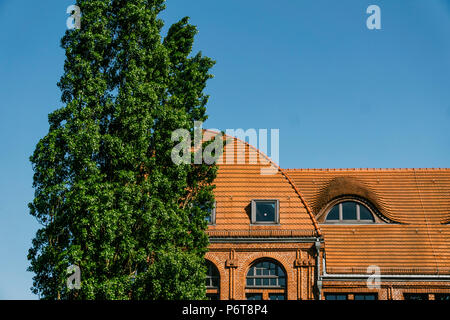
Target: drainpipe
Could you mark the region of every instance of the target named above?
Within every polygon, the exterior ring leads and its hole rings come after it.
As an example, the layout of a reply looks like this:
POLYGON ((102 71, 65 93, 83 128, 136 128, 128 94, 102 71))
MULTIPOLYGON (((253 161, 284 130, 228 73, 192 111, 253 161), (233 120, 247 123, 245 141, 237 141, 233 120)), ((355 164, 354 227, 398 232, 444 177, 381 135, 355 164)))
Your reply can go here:
POLYGON ((316 256, 316 281, 318 292, 318 299, 321 300, 322 298, 322 280, 320 274, 320 249, 321 245, 319 237, 318 239, 317 237, 315 242, 316 256))

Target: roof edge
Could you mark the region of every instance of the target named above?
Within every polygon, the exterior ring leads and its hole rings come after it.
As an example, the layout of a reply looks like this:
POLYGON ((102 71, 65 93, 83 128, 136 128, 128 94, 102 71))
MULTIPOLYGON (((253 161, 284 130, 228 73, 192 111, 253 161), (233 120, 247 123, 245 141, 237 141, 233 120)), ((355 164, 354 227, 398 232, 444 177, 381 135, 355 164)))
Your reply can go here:
POLYGON ((322 235, 319 225, 311 209, 307 203, 305 199, 294 183, 288 175, 284 172, 282 168, 269 157, 264 153, 254 146, 236 137, 230 136, 222 132, 219 132, 207 129, 203 130, 212 133, 221 134, 225 137, 229 137, 246 145, 261 155, 272 165, 286 178, 293 188, 299 197, 312 221, 318 237, 321 237, 322 235))

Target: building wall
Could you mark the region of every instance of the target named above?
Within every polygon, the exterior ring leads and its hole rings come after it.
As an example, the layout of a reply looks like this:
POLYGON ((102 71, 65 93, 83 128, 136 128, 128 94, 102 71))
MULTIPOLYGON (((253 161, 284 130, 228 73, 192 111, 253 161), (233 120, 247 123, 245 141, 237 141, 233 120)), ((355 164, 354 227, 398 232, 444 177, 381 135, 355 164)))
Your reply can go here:
POLYGON ((353 300, 354 293, 376 293, 378 296, 378 300, 404 300, 404 293, 421 293, 428 294, 430 300, 434 300, 435 294, 440 293, 450 294, 450 283, 445 281, 404 281, 380 282, 380 289, 369 289, 365 281, 324 281, 323 286, 323 292, 322 299, 325 299, 325 293, 345 293, 349 294, 349 300, 353 300))
MULTIPOLYGON (((450 184, 450 169, 299 169, 283 170, 255 148, 243 141, 232 137, 225 137, 229 142, 218 162, 219 168, 214 191, 216 202, 215 221, 207 228, 211 243, 206 258, 216 266, 220 274, 220 299, 245 299, 247 273, 251 265, 260 258, 269 258, 277 261, 284 267, 287 277, 286 299, 318 299, 315 239, 320 237, 322 241, 319 269, 322 275, 322 256, 325 251, 327 272, 331 274, 363 274, 371 264, 378 266, 381 273, 394 275, 435 274, 450 276, 450 217, 448 208, 450 184), (328 207, 345 198, 360 201, 374 212, 374 224, 323 224, 328 207), (260 225, 252 223, 251 206, 252 200, 279 200, 279 221, 270 225, 260 225), (267 174, 267 169, 276 169, 271 174, 267 174)), ((382 282, 379 289, 369 289, 366 281, 324 280, 320 298, 324 299, 326 293, 347 293, 349 299, 353 299, 355 293, 377 293, 379 300, 402 300, 405 293, 427 293, 432 300, 435 293, 450 293, 450 281, 410 281, 382 282)))
POLYGON ((279 243, 212 243, 209 250, 205 258, 210 261, 218 268, 220 275, 220 299, 226 300, 230 299, 243 300, 246 298, 246 292, 252 292, 252 289, 246 289, 246 276, 252 264, 261 259, 267 258, 277 261, 284 269, 286 273, 286 298, 290 300, 302 299, 303 300, 309 300, 314 299, 315 254, 314 243, 279 243))
MULTIPOLYGON (((271 259, 277 261, 284 269, 286 273, 286 299, 291 300, 312 300, 319 299, 316 283, 316 250, 313 242, 303 243, 291 243, 287 242, 267 243, 262 242, 252 243, 234 243, 230 238, 230 242, 211 243, 206 259, 213 263, 217 268, 220 274, 220 287, 219 292, 221 300, 246 300, 246 293, 259 291, 246 288, 246 276, 251 266, 260 259, 271 259)), ((434 300, 434 293, 445 293, 450 294, 450 281, 391 281, 381 282, 379 288, 375 289, 368 288, 366 280, 354 281, 338 280, 324 280, 322 284, 321 297, 324 301, 326 293, 340 293, 347 294, 349 300, 354 300, 354 294, 361 293, 376 293, 378 300, 404 300, 404 293, 427 293, 430 300, 434 300)), ((322 261, 323 253, 323 245, 322 247, 319 261, 322 261)), ((321 276, 323 273, 322 266, 320 266, 321 276)))

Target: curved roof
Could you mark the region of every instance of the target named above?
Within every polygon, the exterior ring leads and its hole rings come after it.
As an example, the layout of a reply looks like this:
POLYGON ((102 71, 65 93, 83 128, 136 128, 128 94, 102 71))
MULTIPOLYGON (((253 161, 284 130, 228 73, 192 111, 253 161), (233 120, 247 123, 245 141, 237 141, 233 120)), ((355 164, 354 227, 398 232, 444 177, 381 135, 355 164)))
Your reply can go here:
POLYGON ((387 223, 367 225, 341 225, 321 224, 320 227, 324 235, 326 258, 326 268, 328 273, 359 273, 365 274, 368 266, 373 265, 379 266, 382 274, 450 274, 450 193, 450 168, 442 169, 291 169, 286 171, 304 195, 316 215, 331 200, 343 195, 355 195, 367 199, 386 217, 396 223, 387 223))
MULTIPOLYGON (((379 266, 383 274, 450 274, 450 187, 450 169, 282 169, 261 152, 242 140, 225 135, 222 138, 229 142, 218 161, 219 170, 215 182, 216 188, 214 192, 217 201, 216 224, 208 227, 209 237, 299 237, 303 236, 316 237, 323 233, 325 250, 326 272, 331 273, 366 273, 367 267, 371 265, 379 266), (318 224, 315 216, 333 199, 350 195, 357 196, 371 202, 385 219, 385 223, 378 223, 367 225, 354 225, 318 224), (251 225, 250 202, 254 199, 278 199, 280 204, 280 223, 276 225, 251 225)), ((217 133, 205 130, 205 140, 212 139, 217 133)))
MULTIPOLYGON (((214 182, 216 186, 214 193, 217 202, 216 219, 216 224, 208 227, 208 234, 212 237, 234 236, 238 237, 249 236, 271 236, 275 237, 292 236, 320 236, 320 231, 314 215, 296 186, 280 167, 260 151, 247 143, 237 138, 224 135, 223 137, 228 143, 217 162, 219 168, 217 176, 214 182), (252 199, 278 199, 280 204, 280 223, 276 225, 250 225, 250 204, 252 199)), ((212 139, 218 133, 206 130, 204 140, 212 139)))
POLYGON ((366 274, 368 266, 373 265, 379 266, 381 274, 450 274, 450 226, 437 224, 428 226, 420 225, 381 224, 363 225, 330 225, 322 224, 321 228, 324 234, 326 258, 326 271, 330 274, 334 273, 343 274, 347 273, 366 274))
MULTIPOLYGON (((448 223, 450 219, 450 169, 445 168, 441 169, 289 169, 284 171, 289 175, 311 205, 316 215, 330 195, 322 193, 331 185, 339 185, 335 182, 340 179, 350 181, 356 181, 361 186, 360 191, 352 191, 357 195, 365 197, 372 202, 383 215, 394 221, 405 224, 442 223, 448 223)), ((333 188, 336 196, 347 192, 351 184, 340 183, 338 188, 333 188)))

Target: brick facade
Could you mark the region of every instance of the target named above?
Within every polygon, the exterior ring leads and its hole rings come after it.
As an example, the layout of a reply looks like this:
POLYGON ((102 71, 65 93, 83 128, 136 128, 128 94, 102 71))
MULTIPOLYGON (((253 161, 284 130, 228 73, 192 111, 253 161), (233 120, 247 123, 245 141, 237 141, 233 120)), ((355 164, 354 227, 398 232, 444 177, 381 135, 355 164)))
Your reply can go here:
POLYGON ((305 300, 314 299, 314 286, 315 262, 314 243, 245 243, 241 244, 213 243, 205 258, 216 266, 220 274, 220 299, 229 299, 244 300, 246 293, 257 292, 262 290, 246 289, 246 278, 248 271, 252 264, 258 261, 267 259, 275 261, 281 265, 286 273, 286 290, 285 292, 287 299, 294 300, 300 299, 305 300))
MULTIPOLYGON (((246 299, 246 294, 262 294, 262 299, 267 299, 269 293, 284 294, 284 299, 295 300, 325 299, 328 294, 344 294, 347 299, 360 299, 362 294, 376 294, 376 300, 403 300, 406 294, 425 294, 428 299, 433 300, 441 294, 447 294, 450 300, 450 169, 301 169, 283 170, 256 149, 239 139, 232 138, 238 154, 229 158, 226 150, 220 162, 215 192, 216 204, 215 220, 208 228, 210 244, 206 259, 216 267, 220 276, 219 299, 246 299), (274 262, 283 268, 286 279, 285 288, 247 287, 247 273, 255 263, 264 260, 274 262), (371 212, 373 223, 327 223, 326 217, 331 207, 343 201, 355 201, 371 212), (279 206, 278 218, 271 224, 255 224, 252 220, 252 201, 256 199, 276 202, 279 206), (379 269, 381 277, 379 287, 368 286, 367 279, 372 275, 366 271, 371 265, 379 269), (256 152, 257 163, 248 163, 251 152, 256 152), (275 173, 267 175, 261 172, 268 167, 276 168, 275 173), (225 159, 239 159, 246 161, 226 163, 225 159), (317 243, 321 244, 317 257, 317 243)), ((209 288, 208 292, 213 293, 218 290, 209 288)))

